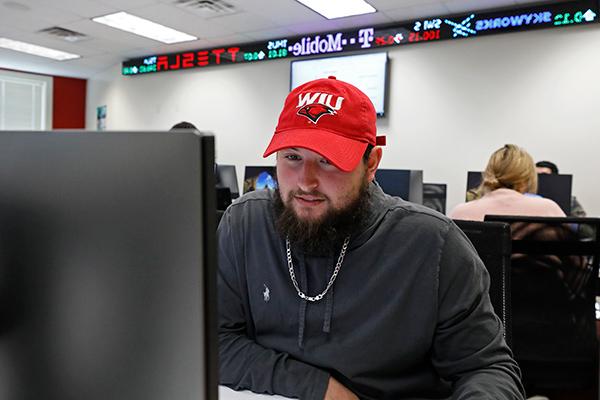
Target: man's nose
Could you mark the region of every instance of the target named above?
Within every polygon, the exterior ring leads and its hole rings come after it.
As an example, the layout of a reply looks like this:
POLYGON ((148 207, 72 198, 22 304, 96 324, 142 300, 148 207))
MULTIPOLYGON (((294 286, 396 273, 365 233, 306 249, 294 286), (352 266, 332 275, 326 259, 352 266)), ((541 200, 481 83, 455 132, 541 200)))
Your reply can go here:
POLYGON ((309 193, 316 189, 319 185, 318 174, 318 166, 316 163, 309 161, 305 161, 301 169, 298 180, 298 185, 301 190, 305 192, 309 193))

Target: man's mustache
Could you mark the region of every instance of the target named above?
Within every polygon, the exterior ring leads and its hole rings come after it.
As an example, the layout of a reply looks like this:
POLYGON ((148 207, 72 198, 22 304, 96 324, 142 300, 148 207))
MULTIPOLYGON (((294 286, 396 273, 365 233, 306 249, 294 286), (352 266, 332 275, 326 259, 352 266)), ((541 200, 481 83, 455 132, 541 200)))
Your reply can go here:
POLYGON ((328 196, 318 191, 311 191, 309 192, 301 190, 293 190, 295 191, 290 191, 288 195, 288 200, 291 200, 292 197, 297 196, 307 196, 316 197, 325 200, 329 200, 328 196))

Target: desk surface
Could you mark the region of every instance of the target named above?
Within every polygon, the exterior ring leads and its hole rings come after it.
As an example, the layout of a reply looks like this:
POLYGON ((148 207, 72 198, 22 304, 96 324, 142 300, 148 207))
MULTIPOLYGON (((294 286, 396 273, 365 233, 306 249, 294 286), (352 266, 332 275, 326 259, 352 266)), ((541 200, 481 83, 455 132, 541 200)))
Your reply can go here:
POLYGON ((276 395, 270 395, 258 394, 248 391, 235 391, 227 387, 223 386, 219 386, 219 399, 222 400, 267 400, 265 399, 274 400, 288 400, 288 398, 276 395))

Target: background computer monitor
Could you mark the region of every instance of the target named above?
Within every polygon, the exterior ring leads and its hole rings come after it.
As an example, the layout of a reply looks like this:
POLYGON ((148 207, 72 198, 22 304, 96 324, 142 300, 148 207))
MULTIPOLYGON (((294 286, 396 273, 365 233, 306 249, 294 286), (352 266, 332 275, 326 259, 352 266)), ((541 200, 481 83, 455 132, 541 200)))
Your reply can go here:
MULTIPOLYGON (((543 197, 551 199, 557 203, 565 213, 566 215, 570 215, 571 207, 572 175, 558 174, 538 174, 538 194, 543 197)), ((467 190, 466 201, 472 200, 468 193, 472 193, 480 184, 482 180, 482 173, 475 171, 468 171, 467 180, 467 190)))
POLYGON ((419 170, 387 169, 377 169, 375 178, 384 192, 390 195, 400 197, 405 200, 420 204, 423 204, 423 172, 419 170))
POLYGON ((423 183, 423 204, 427 207, 431 208, 443 214, 446 214, 447 184, 423 183))
POLYGON ((276 170, 275 166, 246 166, 245 168, 243 188, 243 193, 245 193, 256 190, 269 189, 277 189, 276 170))
POLYGON ((483 179, 482 176, 482 172, 480 171, 468 171, 467 174, 467 194, 466 199, 467 201, 472 200, 468 195, 469 192, 474 193, 474 192, 480 185, 483 179))
POLYGON ((558 174, 538 174, 538 194, 546 198, 552 199, 559 205, 566 215, 570 215, 571 209, 572 183, 572 175, 558 174))
POLYGON ((239 192, 237 176, 236 172, 235 165, 228 165, 216 164, 216 181, 217 187, 224 187, 229 188, 231 195, 232 199, 235 199, 239 197, 239 192))
POLYGON ((0 398, 4 400, 31 399, 59 399, 114 400, 217 399, 215 199, 213 138, 188 133, 0 132, 0 398))

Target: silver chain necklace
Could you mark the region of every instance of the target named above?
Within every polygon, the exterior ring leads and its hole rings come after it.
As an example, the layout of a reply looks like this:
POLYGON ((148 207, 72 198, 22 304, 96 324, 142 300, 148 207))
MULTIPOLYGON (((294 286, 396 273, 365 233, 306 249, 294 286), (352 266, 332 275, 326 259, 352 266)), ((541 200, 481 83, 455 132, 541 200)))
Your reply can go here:
POLYGON ((289 239, 290 238, 286 237, 286 250, 289 273, 294 287, 296 289, 297 293, 300 298, 311 302, 315 302, 321 300, 327 293, 333 284, 339 272, 344 259, 345 254, 349 243, 349 237, 346 237, 343 244, 337 263, 330 279, 326 287, 323 292, 313 297, 307 295, 301 291, 297 282, 295 275, 292 259, 291 249, 289 239))

